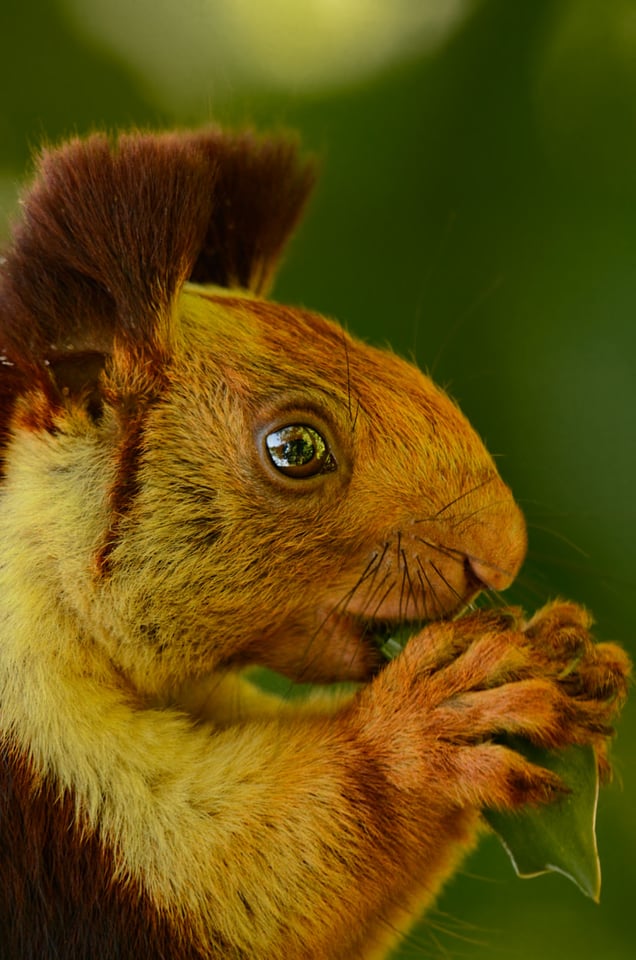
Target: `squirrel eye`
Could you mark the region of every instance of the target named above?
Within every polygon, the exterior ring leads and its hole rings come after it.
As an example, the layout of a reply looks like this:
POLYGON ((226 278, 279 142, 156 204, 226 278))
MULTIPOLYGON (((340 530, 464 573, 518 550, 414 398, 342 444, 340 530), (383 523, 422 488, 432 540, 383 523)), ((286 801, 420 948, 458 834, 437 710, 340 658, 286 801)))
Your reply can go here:
POLYGON ((270 459, 277 469, 289 477, 304 478, 331 471, 336 469, 335 461, 324 438, 314 428, 301 424, 295 424, 280 428, 267 435, 265 442, 270 459))

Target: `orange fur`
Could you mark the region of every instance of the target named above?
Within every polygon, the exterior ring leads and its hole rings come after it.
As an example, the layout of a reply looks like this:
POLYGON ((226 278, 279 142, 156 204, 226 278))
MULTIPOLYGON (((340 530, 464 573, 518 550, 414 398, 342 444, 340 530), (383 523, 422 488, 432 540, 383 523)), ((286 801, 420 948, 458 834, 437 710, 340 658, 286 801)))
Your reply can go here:
POLYGON ((629 663, 619 647, 591 642, 589 617, 577 606, 561 602, 541 610, 527 625, 517 611, 481 612, 452 619, 483 588, 505 589, 519 570, 526 548, 524 519, 476 433, 451 400, 413 365, 353 339, 330 319, 262 299, 314 176, 289 141, 209 131, 195 134, 96 136, 44 154, 0 278, 0 442, 2 449, 0 596, 0 850, 0 957, 91 958, 358 960, 384 957, 477 839, 482 807, 512 808, 553 798, 560 783, 497 740, 512 732, 549 747, 592 742, 603 764, 611 724, 624 697, 629 663), (252 665, 271 667, 295 681, 352 681, 356 690, 316 691, 303 701, 284 702, 259 690, 249 680, 252 665), (385 666, 377 647, 389 629, 405 625, 415 634, 403 654, 385 666))

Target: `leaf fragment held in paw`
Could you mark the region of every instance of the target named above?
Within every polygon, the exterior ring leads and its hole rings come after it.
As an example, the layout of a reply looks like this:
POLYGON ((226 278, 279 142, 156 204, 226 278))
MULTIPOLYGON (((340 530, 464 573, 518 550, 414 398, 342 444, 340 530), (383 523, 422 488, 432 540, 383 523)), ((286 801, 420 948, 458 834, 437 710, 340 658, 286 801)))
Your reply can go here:
POLYGON ((486 809, 484 816, 506 850, 518 875, 527 878, 555 871, 563 874, 573 881, 585 895, 598 902, 600 896, 601 876, 596 841, 595 826, 598 791, 598 777, 596 760, 592 746, 574 746, 558 751, 550 751, 537 747, 522 739, 510 737, 505 742, 536 765, 549 769, 557 774, 569 790, 552 803, 526 807, 515 814, 486 809))

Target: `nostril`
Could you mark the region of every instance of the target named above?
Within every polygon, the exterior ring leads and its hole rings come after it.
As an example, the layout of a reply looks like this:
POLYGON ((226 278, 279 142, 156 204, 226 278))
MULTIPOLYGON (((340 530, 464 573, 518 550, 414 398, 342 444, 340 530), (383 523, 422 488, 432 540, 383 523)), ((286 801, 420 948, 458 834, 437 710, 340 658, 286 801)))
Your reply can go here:
POLYGON ((467 560, 469 568, 482 586, 494 590, 503 590, 509 587, 515 578, 516 570, 511 571, 505 570, 493 563, 474 557, 468 556, 467 560))

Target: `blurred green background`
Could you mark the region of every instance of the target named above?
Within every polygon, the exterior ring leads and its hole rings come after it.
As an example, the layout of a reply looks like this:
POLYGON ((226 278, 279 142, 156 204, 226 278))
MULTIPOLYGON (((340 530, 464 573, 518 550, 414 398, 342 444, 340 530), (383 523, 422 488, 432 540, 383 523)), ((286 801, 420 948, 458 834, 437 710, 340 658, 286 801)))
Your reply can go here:
MULTIPOLYGON (((594 610, 600 638, 620 640, 636 655, 632 623, 636 577, 634 482, 636 460, 636 3, 630 0, 308 0, 305 4, 284 0, 2 0, 0 7, 0 208, 4 232, 33 148, 41 141, 102 126, 195 124, 211 120, 297 128, 322 158, 323 175, 307 219, 292 248, 275 292, 278 299, 297 302, 339 317, 352 331, 414 357, 454 394, 485 438, 527 514, 531 538, 529 559, 511 598, 531 608, 556 595, 572 597, 594 610)), ((617 779, 601 796, 598 831, 603 871, 602 904, 589 903, 561 876, 519 881, 495 839, 487 838, 447 889, 399 957, 628 960, 636 951, 634 911, 636 884, 636 708, 628 707, 615 748, 617 779)))

